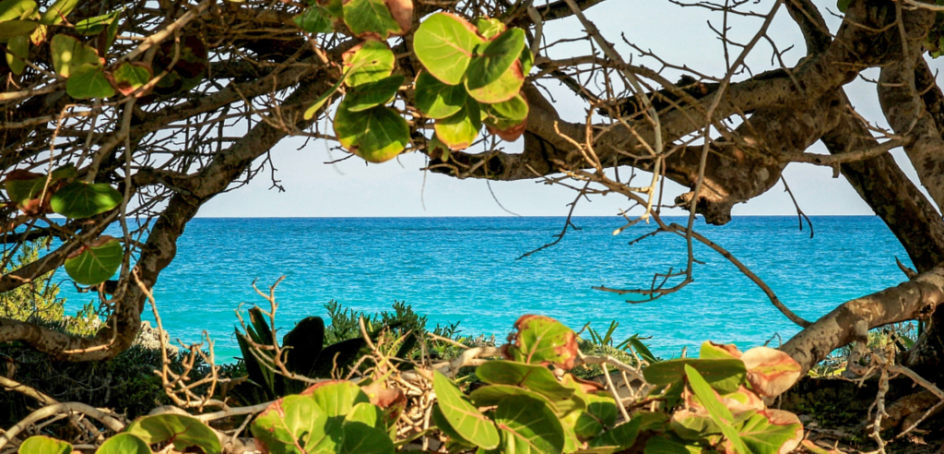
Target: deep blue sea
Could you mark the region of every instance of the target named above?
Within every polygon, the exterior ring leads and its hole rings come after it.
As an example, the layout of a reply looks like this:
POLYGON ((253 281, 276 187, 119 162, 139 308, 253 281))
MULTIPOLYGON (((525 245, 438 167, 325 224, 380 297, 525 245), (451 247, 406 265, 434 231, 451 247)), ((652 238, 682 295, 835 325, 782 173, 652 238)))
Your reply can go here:
MULTIPOLYGON (((613 319, 619 321, 618 340, 636 333, 646 337, 654 352, 665 357, 678 356, 684 346, 691 349, 708 339, 747 347, 759 345, 778 335, 785 340, 799 330, 773 307, 764 294, 723 257, 704 247, 696 247, 696 258, 705 264, 696 265, 693 283, 678 292, 645 304, 627 304, 627 297, 590 289, 599 285, 628 288, 647 286, 655 273, 685 267, 685 240, 666 233, 630 246, 629 241, 654 227, 639 224, 614 237, 613 231, 622 225, 622 218, 574 218, 579 231, 570 231, 558 245, 518 261, 519 256, 548 242, 562 229, 564 218, 501 218, 317 218, 195 219, 180 240, 177 258, 161 275, 154 292, 165 329, 186 343, 198 341, 204 329, 215 340, 217 357, 227 361, 239 355, 233 331, 237 321, 234 311, 239 305, 268 304, 251 289, 254 280, 264 289, 282 275, 287 276, 275 294, 279 302, 278 325, 286 329, 307 315, 325 316, 324 304, 332 299, 359 311, 387 311, 395 300, 404 301, 435 323, 459 322, 463 335, 507 335, 518 315, 533 313, 555 317, 577 330, 586 323, 604 330, 613 319)), ((796 217, 737 217, 725 227, 698 225, 699 232, 727 249, 765 280, 789 308, 813 321, 843 301, 901 283, 904 277, 895 264, 896 255, 909 265, 905 251, 877 217, 812 217, 816 235, 810 240, 808 228, 799 232, 796 217)), ((61 293, 73 310, 92 298, 64 285, 61 293)), ((144 318, 152 321, 149 307, 144 318)))

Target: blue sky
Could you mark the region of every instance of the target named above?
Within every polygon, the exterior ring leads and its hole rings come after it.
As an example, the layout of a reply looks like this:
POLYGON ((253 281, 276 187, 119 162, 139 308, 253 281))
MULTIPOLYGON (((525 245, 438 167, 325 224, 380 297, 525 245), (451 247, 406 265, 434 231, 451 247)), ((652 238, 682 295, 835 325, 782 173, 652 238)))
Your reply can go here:
MULTIPOLYGON (((278 144, 271 155, 277 169, 276 176, 287 191, 283 193, 271 189, 267 171, 245 187, 216 197, 204 206, 199 215, 206 217, 292 217, 509 216, 491 195, 486 181, 457 179, 433 174, 425 175, 419 169, 424 166, 423 156, 412 152, 388 163, 367 165, 357 157, 329 166, 324 162, 344 157, 345 153, 336 150, 329 153, 327 143, 313 140, 303 147, 304 138, 291 138, 278 144)), ((586 11, 610 42, 616 42, 625 59, 653 68, 660 67, 655 61, 641 58, 621 41, 621 32, 629 40, 675 63, 685 64, 707 74, 722 75, 724 66, 722 46, 709 29, 707 19, 720 28, 721 15, 710 15, 700 8, 682 8, 665 0, 632 3, 631 10, 626 10, 627 0, 611 0, 586 11)), ((833 179, 831 169, 793 163, 784 174, 803 210, 809 215, 845 215, 872 214, 868 207, 842 177, 833 179)), ((575 194, 566 188, 545 185, 538 181, 490 182, 494 195, 507 210, 525 216, 565 216, 575 194)), ((795 215, 795 209, 781 183, 767 193, 735 208, 734 215, 795 215)), ((805 52, 801 35, 782 7, 769 33, 782 51, 794 45, 784 56, 785 63, 792 66, 805 52)), ((850 99, 863 116, 881 126, 886 126, 872 84, 859 80, 847 86, 850 99)), ((574 215, 593 216, 613 216, 629 206, 624 198, 612 195, 579 203, 574 215)), ((582 121, 586 107, 554 83, 548 83, 563 117, 572 121, 582 121)), ((552 22, 544 28, 547 40, 583 36, 582 27, 575 19, 552 22)), ((759 45, 748 60, 756 73, 770 68, 770 45, 759 45)), ((733 36, 743 42, 750 38, 761 24, 756 20, 733 20, 733 36)), ((588 53, 589 46, 584 42, 561 47, 553 57, 588 53)), ((901 149, 892 152, 908 174, 913 177, 914 172, 901 149)), ((666 184, 665 200, 670 201, 684 189, 673 184, 666 184)), ((772 5, 771 0, 762 0, 754 11, 767 12, 772 5)), ((832 30, 838 27, 839 19, 824 12, 832 30)), ((836 13, 834 1, 816 2, 836 13)), ((825 153, 825 148, 818 144, 807 151, 825 153)), ((507 150, 521 149, 519 144, 506 144, 507 150)), ((675 80, 679 74, 666 71, 665 76, 675 80)), ((877 70, 866 75, 877 79, 877 70)), ((933 69, 941 68, 941 62, 934 62, 933 69)))

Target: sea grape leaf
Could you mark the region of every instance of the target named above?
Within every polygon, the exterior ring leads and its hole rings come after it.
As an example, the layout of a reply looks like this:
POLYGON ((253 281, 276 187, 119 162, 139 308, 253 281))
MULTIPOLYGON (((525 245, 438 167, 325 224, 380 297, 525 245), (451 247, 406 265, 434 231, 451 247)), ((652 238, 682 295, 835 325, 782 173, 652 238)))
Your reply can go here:
POLYGON ((104 31, 113 23, 114 23, 122 11, 118 10, 102 15, 96 16, 81 20, 75 24, 75 31, 83 35, 88 36, 97 35, 104 31))
POLYGON ((19 453, 40 454, 71 454, 73 451, 73 447, 70 443, 46 436, 40 435, 36 435, 28 438, 19 446, 19 453))
POLYGON ((436 13, 427 18, 419 27, 414 36, 414 51, 417 57, 428 71, 439 80, 449 85, 456 85, 461 82, 472 59, 476 46, 485 41, 478 35, 475 27, 464 19, 449 13, 436 13))
POLYGON ((613 446, 625 449, 633 446, 640 431, 640 421, 636 421, 635 418, 627 422, 613 428, 594 438, 588 443, 590 447, 602 447, 613 446))
MULTIPOLYGON (((152 76, 152 72, 148 66, 142 63, 136 62, 132 63, 126 62, 122 62, 112 74, 115 83, 115 87, 121 94, 126 96, 131 94, 149 82, 152 76)), ((140 97, 146 93, 140 92, 135 96, 140 97)))
POLYGON ((797 416, 787 411, 771 409, 755 413, 737 429, 739 435, 752 454, 784 454, 792 452, 797 448, 804 437, 803 426, 797 416))
POLYGON ((465 439, 451 426, 443 413, 438 403, 433 405, 432 415, 432 419, 436 427, 444 434, 448 437, 450 442, 463 446, 474 447, 475 445, 465 439))
POLYGON ((29 20, 12 20, 1 23, 4 24, 0 28, 0 39, 7 39, 22 36, 29 36, 39 25, 37 22, 29 20))
POLYGON ((24 19, 28 18, 37 8, 36 2, 32 0, 4 0, 0 2, 0 21, 5 23, 13 20, 24 19))
POLYGON ((485 109, 487 116, 485 120, 485 124, 490 132, 497 135, 504 140, 509 141, 514 141, 521 137, 525 130, 527 116, 529 112, 529 107, 523 95, 520 93, 513 98, 504 102, 492 104, 486 104, 485 109))
POLYGON ((525 77, 529 74, 533 66, 534 57, 527 45, 522 51, 519 60, 522 66, 522 73, 525 77))
POLYGON ((375 37, 379 39, 386 39, 392 35, 401 35, 406 32, 394 17, 385 0, 343 0, 343 15, 345 23, 354 35, 361 38, 368 37, 375 37))
POLYGON ((30 42, 29 37, 25 35, 11 37, 6 45, 5 58, 8 66, 15 75, 21 74, 25 68, 27 59, 29 54, 29 48, 30 42))
POLYGON ((776 397, 790 388, 800 378, 802 367, 790 356, 782 351, 766 347, 756 347, 745 352, 741 358, 747 370, 747 380, 755 391, 762 395, 769 397, 776 397))
POLYGON ((283 336, 282 347, 286 352, 285 365, 291 371, 307 375, 312 369, 323 347, 325 332, 325 326, 323 320, 319 317, 310 316, 303 319, 297 323, 293 329, 283 336))
POLYGON ((369 162, 380 163, 394 158, 401 153, 409 142, 409 127, 405 120, 393 109, 383 106, 377 106, 361 112, 350 112, 345 98, 338 107, 334 122, 334 128, 337 139, 343 147, 369 162))
POLYGON ((493 422, 481 413, 465 399, 460 390, 444 375, 437 371, 434 373, 433 384, 441 411, 451 427, 464 439, 484 449, 494 449, 499 445, 500 439, 498 430, 493 422))
POLYGON ((718 399, 713 388, 692 365, 685 364, 684 369, 689 385, 702 404, 706 409, 714 422, 719 426, 721 431, 730 443, 737 454, 750 454, 750 452, 741 439, 738 433, 731 424, 734 422, 734 418, 729 409, 722 404, 718 399))
POLYGON ((499 35, 492 40, 479 44, 475 50, 476 56, 472 58, 467 73, 467 86, 471 89, 479 88, 496 82, 505 73, 510 69, 513 63, 517 61, 525 46, 525 33, 523 29, 517 28, 512 28, 499 35))
POLYGON ((107 439, 95 452, 95 454, 151 454, 152 452, 147 443, 139 437, 130 433, 119 433, 107 439))
POLYGON ((22 205, 26 201, 38 198, 46 187, 47 176, 25 171, 14 172, 9 173, 5 182, 5 187, 9 199, 18 205, 22 205))
POLYGON ((379 105, 386 105, 394 99, 400 87, 403 83, 404 79, 404 75, 393 75, 374 82, 366 83, 353 88, 346 94, 345 104, 350 112, 360 112, 379 105))
POLYGON ((509 361, 496 360, 485 362, 476 369, 476 376, 485 383, 497 385, 507 385, 520 386, 543 395, 555 403, 574 398, 574 390, 561 384, 550 370, 543 366, 525 364, 509 361))
POLYGON ((566 370, 573 368, 577 355, 577 344, 576 335, 570 328, 551 318, 538 315, 524 315, 518 319, 514 325, 517 331, 509 344, 504 347, 503 352, 506 358, 525 363, 546 365, 551 364, 566 370))
POLYGON ((119 241, 107 236, 102 236, 91 245, 76 255, 66 259, 64 266, 67 273, 76 283, 84 285, 97 285, 111 278, 121 265, 124 251, 119 241))
POLYGON ((648 383, 658 386, 680 383, 685 375, 685 366, 690 366, 696 369, 705 380, 716 390, 721 394, 726 394, 734 392, 744 383, 747 372, 743 362, 738 359, 674 359, 651 364, 643 370, 644 377, 648 383))
POLYGON ((355 87, 362 84, 378 81, 391 75, 395 65, 395 56, 386 42, 370 39, 342 54, 342 58, 347 74, 345 84, 350 87, 355 87))
POLYGON ((359 422, 365 424, 370 427, 383 430, 385 427, 383 411, 377 406, 369 402, 359 402, 345 415, 345 422, 359 422))
POLYGON ((315 101, 304 113, 304 120, 311 120, 317 112, 323 107, 333 94, 337 92, 344 81, 346 80, 348 73, 344 73, 333 86, 319 96, 315 101))
POLYGON ((342 443, 344 435, 340 426, 336 426, 333 431, 328 431, 327 425, 329 417, 309 395, 291 395, 275 401, 254 420, 251 426, 252 433, 257 443, 263 447, 263 451, 272 454, 335 454, 342 443))
POLYGON ((471 146, 477 137, 482 126, 480 109, 478 103, 471 99, 467 99, 464 107, 459 111, 451 116, 436 121, 434 128, 437 137, 452 150, 462 150, 471 146))
POLYGON ((115 95, 115 89, 108 80, 103 69, 99 67, 93 67, 93 68, 77 70, 69 77, 66 83, 66 90, 69 95, 76 99, 105 98, 115 95))
MULTIPOLYGON (((394 453, 395 447, 391 439, 386 432, 382 429, 374 427, 359 421, 344 421, 343 428, 344 435, 342 445, 339 454, 383 454, 394 453)), ((368 403, 367 405, 376 408, 368 403)))
POLYGON ((425 117, 433 119, 442 119, 456 114, 466 104, 468 96, 464 88, 460 85, 448 85, 440 81, 426 71, 422 71, 417 77, 415 83, 415 104, 425 117))
POLYGON ((501 20, 493 18, 480 17, 475 20, 476 27, 479 34, 486 39, 491 39, 505 32, 506 28, 505 24, 501 20))
POLYGON ((536 392, 523 388, 517 386, 497 384, 478 388, 469 395, 473 404, 477 407, 486 407, 498 405, 502 400, 515 396, 526 396, 543 403, 554 410, 557 415, 561 414, 550 400, 546 397, 536 392))
POLYGON ((495 413, 494 419, 501 431, 501 452, 528 454, 558 454, 562 452, 565 444, 564 433, 561 422, 551 409, 541 401, 523 395, 506 398, 499 403, 495 413))
POLYGON ((705 341, 700 348, 699 357, 701 359, 741 359, 742 354, 734 344, 719 344, 709 341, 705 341))
POLYGON ((506 72, 500 75, 498 79, 491 83, 482 85, 469 78, 465 79, 465 86, 470 96, 482 103, 491 104, 506 101, 514 97, 520 90, 524 83, 525 75, 523 71, 524 67, 520 60, 515 60, 506 72))
POLYGON ((65 186, 52 195, 50 202, 53 211, 66 217, 76 219, 87 218, 114 209, 121 204, 123 197, 121 193, 106 183, 88 183, 80 181, 75 181, 65 186))
POLYGON ((187 452, 197 447, 207 454, 220 454, 222 450, 221 443, 213 430, 205 424, 192 416, 173 414, 161 414, 159 415, 146 416, 134 422, 126 429, 126 433, 135 435, 149 445, 167 442, 171 442, 176 450, 182 452, 187 452))
POLYGON ((644 454, 701 454, 708 451, 704 446, 691 442, 686 441, 669 433, 657 435, 648 440, 644 450, 644 454))
POLYGON ((615 400, 611 397, 588 393, 588 394, 582 398, 586 401, 586 410, 578 412, 574 427, 577 436, 583 439, 588 439, 596 436, 603 430, 614 425, 617 419, 617 409, 615 400))
POLYGON ((69 77, 75 73, 93 68, 100 68, 102 64, 95 50, 91 47, 80 42, 73 37, 62 34, 57 34, 52 38, 50 46, 52 55, 53 66, 57 74, 63 77, 69 77))
POLYGON ((323 8, 317 5, 312 5, 304 12, 294 17, 294 21, 297 26, 306 32, 311 34, 326 33, 331 33, 333 30, 332 19, 329 13, 323 8))
POLYGON ((40 22, 45 25, 55 25, 61 23, 64 19, 75 7, 78 4, 79 0, 57 0, 55 3, 48 7, 48 10, 44 11, 40 18, 40 22))
POLYGON ((316 384, 304 391, 301 395, 309 396, 326 415, 328 419, 325 426, 328 433, 337 433, 343 430, 345 416, 359 403, 369 403, 369 398, 356 384, 346 381, 334 380, 316 384))

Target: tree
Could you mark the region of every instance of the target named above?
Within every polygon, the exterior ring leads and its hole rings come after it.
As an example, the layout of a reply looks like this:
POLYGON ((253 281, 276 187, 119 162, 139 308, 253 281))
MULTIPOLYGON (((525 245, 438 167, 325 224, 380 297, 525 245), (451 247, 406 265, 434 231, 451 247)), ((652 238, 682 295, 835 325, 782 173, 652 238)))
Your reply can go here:
POLYGON ((652 299, 680 289, 692 281, 692 242, 703 242, 724 254, 760 285, 787 317, 806 328, 782 347, 807 370, 832 350, 866 336, 870 328, 914 318, 931 322, 906 361, 939 379, 944 352, 944 312, 935 310, 944 298, 944 221, 938 211, 944 203, 944 96, 927 62, 940 52, 941 7, 915 0, 840 0, 842 26, 830 32, 821 8, 806 0, 757 5, 749 2, 697 3, 711 19, 755 18, 758 29, 747 42, 729 41, 725 24, 718 32, 726 50, 727 72, 711 77, 638 48, 638 52, 662 62, 660 70, 632 64, 609 43, 621 30, 599 30, 581 12, 605 0, 507 1, 313 0, 309 2, 175 1, 144 2, 112 0, 0 1, 0 40, 4 53, 0 160, 5 181, 3 241, 11 251, 36 238, 58 239, 53 251, 0 277, 0 292, 12 291, 63 265, 74 281, 97 289, 109 311, 106 325, 93 338, 75 338, 23 321, 0 319, 0 342, 21 341, 56 358, 77 361, 108 359, 132 345, 149 292, 176 254, 176 241, 205 202, 258 176, 271 164, 273 147, 288 136, 328 139, 369 162, 382 162, 405 152, 425 153, 429 170, 459 178, 499 180, 542 179, 574 188, 578 196, 621 194, 641 212, 627 221, 655 220, 657 232, 685 237, 690 255, 684 270, 657 275, 660 284, 638 289, 602 289, 652 299), (770 190, 790 163, 826 165, 841 173, 903 244, 918 271, 900 286, 844 303, 814 324, 795 316, 750 270, 692 228, 696 213, 712 225, 728 223, 732 207, 770 190), (767 31, 775 16, 789 14, 804 37, 806 56, 792 67, 747 68, 746 58, 768 39, 777 58, 781 55, 767 31), (891 131, 879 130, 860 117, 842 88, 868 68, 881 68, 876 89, 891 131), (594 53, 560 56, 544 25, 563 20, 581 24, 594 53), (563 120, 542 85, 560 81, 582 100, 587 112, 584 123, 563 120), (673 199, 692 213, 686 226, 662 222, 664 178, 691 189, 673 199), (931 200, 902 171, 887 151, 903 146, 931 200), (652 174, 642 188, 612 170, 625 166, 652 174), (804 152, 819 140, 829 148, 829 156, 804 152), (509 152, 503 143, 523 137, 523 151, 509 152), (110 224, 121 225, 121 239, 101 235, 110 224), (676 84, 663 75, 663 69, 683 76, 676 84), (66 216, 64 223, 48 218, 53 212, 66 216), (467 151, 474 142, 488 151, 467 151))

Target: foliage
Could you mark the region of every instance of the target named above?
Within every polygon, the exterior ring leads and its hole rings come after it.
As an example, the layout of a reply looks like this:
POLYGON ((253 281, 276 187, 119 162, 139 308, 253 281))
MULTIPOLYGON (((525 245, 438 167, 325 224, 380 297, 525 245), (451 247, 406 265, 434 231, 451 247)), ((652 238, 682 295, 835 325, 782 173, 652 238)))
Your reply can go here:
MULTIPOLYGON (((487 361, 477 367, 476 375, 483 383, 466 395, 463 384, 436 370, 419 370, 435 392, 430 428, 417 434, 400 435, 395 428, 407 401, 402 389, 383 387, 384 377, 377 375, 359 382, 327 380, 273 401, 251 423, 250 430, 262 452, 291 454, 316 453, 392 453, 407 448, 413 438, 439 432, 448 452, 541 453, 611 453, 634 449, 650 452, 724 452, 742 454, 782 454, 794 450, 803 438, 803 426, 793 413, 767 408, 761 397, 773 398, 799 378, 799 365, 781 352, 761 347, 742 353, 731 345, 704 343, 700 359, 678 359, 654 363, 642 370, 646 381, 654 385, 649 397, 659 404, 634 411, 628 420, 619 416, 624 412, 610 390, 571 375, 569 358, 578 356, 574 332, 550 318, 530 315, 519 318, 513 338, 503 349, 505 359, 487 361)), ((103 454, 117 444, 139 446, 139 453, 170 442, 178 452, 197 448, 208 454, 220 453, 220 444, 212 429, 190 416, 165 414, 140 418, 98 449, 103 454)), ((29 443, 59 446, 54 439, 36 438, 29 443)))
MULTIPOLYGON (((175 414, 159 414, 144 417, 136 421, 123 432, 110 437, 94 452, 98 454, 152 454, 151 446, 170 444, 179 452, 201 452, 205 454, 220 454, 223 450, 215 432, 208 426, 194 417, 175 414)), ((44 436, 38 435, 25 440, 20 452, 25 453, 62 453, 67 454, 73 452, 73 446, 69 443, 44 436)))
MULTIPOLYGON (((58 297, 59 285, 52 282, 53 273, 50 272, 35 279, 28 284, 0 294, 0 317, 24 321, 30 319, 36 319, 44 321, 61 320, 64 315, 64 300, 58 297)), ((0 272, 4 274, 24 264, 33 262, 39 258, 40 250, 44 244, 40 242, 30 242, 10 251, 5 251, 2 256, 2 266, 0 272)))

